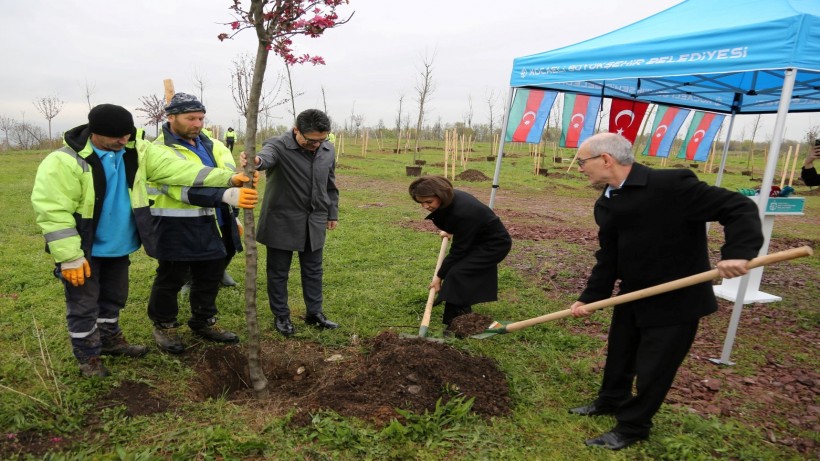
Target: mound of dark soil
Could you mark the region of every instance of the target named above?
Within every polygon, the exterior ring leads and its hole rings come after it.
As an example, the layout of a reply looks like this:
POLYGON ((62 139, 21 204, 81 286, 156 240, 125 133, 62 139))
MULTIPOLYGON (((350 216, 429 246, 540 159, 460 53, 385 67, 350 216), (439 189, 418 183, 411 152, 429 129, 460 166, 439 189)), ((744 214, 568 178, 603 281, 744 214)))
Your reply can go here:
MULTIPOLYGON (((508 383, 492 359, 468 354, 450 345, 418 338, 401 338, 394 332, 384 332, 367 342, 367 353, 362 354, 358 347, 339 350, 324 350, 319 345, 295 340, 263 345, 261 360, 270 393, 269 402, 264 402, 272 411, 284 413, 295 409, 294 423, 307 425, 311 414, 321 410, 332 410, 343 416, 367 419, 381 425, 400 415, 394 410, 398 408, 420 413, 434 410, 438 400, 445 402, 455 397, 474 398, 472 412, 486 417, 507 415, 511 412, 508 383)), ((193 352, 193 366, 197 375, 194 387, 200 399, 213 398, 223 395, 234 401, 253 400, 246 357, 241 346, 207 348, 193 352)))
POLYGON ((475 313, 468 314, 459 316, 453 319, 448 329, 451 332, 458 338, 466 338, 483 332, 494 321, 491 318, 481 314, 475 313))
POLYGON ((475 182, 480 181, 487 181, 491 179, 485 175, 480 171, 472 169, 468 169, 455 176, 455 179, 460 180, 475 182))

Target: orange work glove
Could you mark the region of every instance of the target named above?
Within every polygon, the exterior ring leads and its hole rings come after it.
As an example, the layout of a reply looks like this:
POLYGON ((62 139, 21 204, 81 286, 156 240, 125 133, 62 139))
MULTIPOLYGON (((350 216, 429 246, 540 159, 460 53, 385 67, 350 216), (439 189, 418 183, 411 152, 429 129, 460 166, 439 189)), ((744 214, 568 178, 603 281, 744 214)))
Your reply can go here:
MULTIPOLYGON (((244 173, 237 173, 232 176, 229 182, 233 186, 241 186, 250 181, 249 177, 244 173)), ((253 179, 253 188, 256 189, 259 177, 259 172, 254 170, 253 179)))
POLYGON ((62 278, 70 283, 74 286, 79 286, 84 285, 85 279, 91 275, 91 268, 86 258, 82 257, 71 261, 60 263, 62 278))
POLYGON ((244 228, 239 218, 235 218, 238 230, 239 236, 242 237, 244 236, 244 228))
POLYGON ((235 207, 244 208, 254 208, 258 200, 258 192, 254 189, 242 187, 233 187, 227 189, 223 194, 222 201, 225 203, 235 207))

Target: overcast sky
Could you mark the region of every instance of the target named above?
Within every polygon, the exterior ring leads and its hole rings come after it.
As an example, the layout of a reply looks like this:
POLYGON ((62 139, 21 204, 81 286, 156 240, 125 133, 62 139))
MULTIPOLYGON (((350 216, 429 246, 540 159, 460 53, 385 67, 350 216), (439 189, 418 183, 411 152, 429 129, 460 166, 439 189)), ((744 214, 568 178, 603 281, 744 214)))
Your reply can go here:
MULTIPOLYGON (((417 113, 414 90, 423 59, 433 57, 435 91, 430 98, 426 118, 431 124, 440 118, 445 124, 462 121, 472 99, 473 123, 488 123, 488 98, 492 92, 498 97, 496 118, 507 95, 513 58, 563 47, 613 30, 675 5, 679 0, 576 0, 570 1, 518 0, 352 0, 338 11, 343 18, 355 12, 352 20, 317 39, 296 38, 295 53, 323 56, 327 66, 302 65, 292 68, 293 89, 304 94, 297 98, 296 112, 312 107, 323 108, 323 88, 330 117, 340 124, 353 113, 364 116, 364 125, 394 127, 400 96, 404 96, 403 113, 415 120, 417 113)), ((140 125, 139 97, 154 94, 163 96, 163 79, 173 79, 177 91, 196 93, 195 75, 205 82, 204 99, 210 123, 236 127, 239 118, 230 92, 231 63, 240 53, 255 53, 256 40, 252 30, 246 30, 230 41, 218 42, 217 35, 228 30, 231 0, 29 0, 4 2, 0 25, 6 44, 3 48, 4 71, 0 75, 0 115, 36 123, 45 128, 46 123, 31 101, 54 94, 66 103, 52 125, 55 134, 87 121, 86 87, 91 89, 91 104, 112 103, 131 109, 140 125)), ((785 137, 800 140, 807 129, 820 124, 819 114, 789 114, 785 137)), ((271 54, 266 79, 273 80, 285 71, 280 59, 271 54)), ((766 117, 756 139, 761 142, 772 137, 774 115, 766 117)), ((733 138, 738 138, 745 128, 748 139, 753 116, 738 117, 733 138)), ((284 107, 274 110, 275 124, 292 125, 292 118, 284 107)))

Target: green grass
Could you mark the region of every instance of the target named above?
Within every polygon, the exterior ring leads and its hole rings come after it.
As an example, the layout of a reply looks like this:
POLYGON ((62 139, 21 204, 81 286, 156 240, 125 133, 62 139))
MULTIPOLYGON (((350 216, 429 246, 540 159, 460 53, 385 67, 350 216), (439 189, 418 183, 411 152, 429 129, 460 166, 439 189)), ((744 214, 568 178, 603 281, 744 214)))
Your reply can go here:
MULTIPOLYGON (((275 417, 251 405, 240 405, 220 399, 192 402, 185 384, 194 376, 192 370, 175 357, 153 352, 141 360, 115 359, 106 362, 115 375, 107 380, 80 379, 67 339, 62 288, 50 274, 53 266, 33 217, 29 199, 34 173, 45 152, 12 152, 0 156, 0 305, 0 438, 29 431, 63 438, 49 459, 109 459, 132 460, 175 459, 514 459, 574 460, 681 459, 800 459, 797 451, 767 443, 756 429, 728 419, 708 419, 665 405, 659 413, 651 440, 619 454, 585 448, 582 440, 611 428, 611 418, 572 418, 565 408, 588 400, 596 391, 601 374, 591 371, 605 342, 593 336, 573 334, 567 327, 581 321, 569 319, 482 341, 460 341, 455 347, 494 358, 508 379, 515 412, 509 417, 485 421, 468 412, 470 402, 454 399, 426 415, 407 415, 407 420, 381 428, 330 413, 315 414, 311 424, 299 429, 287 424, 289 417, 275 417), (150 416, 126 417, 121 406, 93 411, 99 398, 123 380, 142 381, 182 408, 150 416), (101 428, 94 436, 84 435, 91 420, 101 428), (42 359, 39 338, 50 354, 50 361, 42 359)), ((426 213, 407 197, 404 166, 411 164, 411 154, 370 153, 363 159, 357 145, 339 157, 338 177, 341 190, 341 217, 338 229, 329 233, 325 254, 325 311, 344 325, 338 330, 303 335, 327 347, 349 345, 353 335, 366 339, 392 326, 414 334, 421 317, 439 241, 434 233, 418 232, 398 224, 421 221, 426 213)), ((510 266, 501 266, 499 302, 482 305, 481 312, 496 319, 519 320, 566 308, 572 300, 565 295, 551 294, 510 266)), ((587 208, 596 194, 576 171, 557 179, 534 175, 525 148, 505 159, 500 182, 504 191, 520 195, 553 194, 577 200, 587 208)), ((154 344, 145 310, 156 263, 140 251, 132 257, 130 298, 120 320, 131 342, 154 344)), ((220 325, 245 335, 243 290, 220 290, 220 325)), ((265 253, 260 247, 257 297, 263 336, 272 337, 264 276, 265 253)), ((775 235, 817 239, 817 229, 797 218, 786 218, 787 226, 775 226, 775 235)), ((469 167, 492 177, 495 163, 484 160, 491 146, 478 143, 469 167)), ((425 173, 440 174, 441 150, 425 149, 419 157, 428 161, 425 173)), ((296 314, 305 313, 299 283, 290 283, 291 306, 296 314)), ((728 188, 750 187, 749 177, 727 174, 723 185, 728 188)), ((236 257, 229 270, 240 283, 244 281, 244 257, 236 257)), ((733 359, 741 363, 760 361, 759 351, 738 351, 733 359)), ((479 191, 482 199, 489 196, 490 182, 456 184, 479 191)), ((744 156, 730 158, 729 168, 740 171, 744 156)), ((804 313, 804 322, 817 326, 817 311, 804 313)), ((806 209, 820 208, 820 197, 807 197, 806 209)), ((544 163, 551 171, 566 172, 567 164, 544 163)), ((561 248, 581 253, 587 250, 557 241, 561 248)), ((809 366, 818 366, 816 357, 796 357, 809 366)), ((516 251, 526 252, 531 242, 516 242, 516 251)), ((715 174, 700 174, 708 182, 714 182, 715 174)), ((806 295, 817 299, 819 286, 806 295)))

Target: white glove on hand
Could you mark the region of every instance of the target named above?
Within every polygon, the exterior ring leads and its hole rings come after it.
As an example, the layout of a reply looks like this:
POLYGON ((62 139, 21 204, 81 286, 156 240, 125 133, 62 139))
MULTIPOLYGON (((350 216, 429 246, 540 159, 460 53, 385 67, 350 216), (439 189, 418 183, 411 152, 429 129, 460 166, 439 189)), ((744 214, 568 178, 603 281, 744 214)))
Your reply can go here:
POLYGON ((253 208, 257 202, 258 198, 258 193, 255 189, 251 189, 242 187, 233 187, 227 189, 223 194, 222 201, 225 203, 235 207, 244 208, 253 208))

